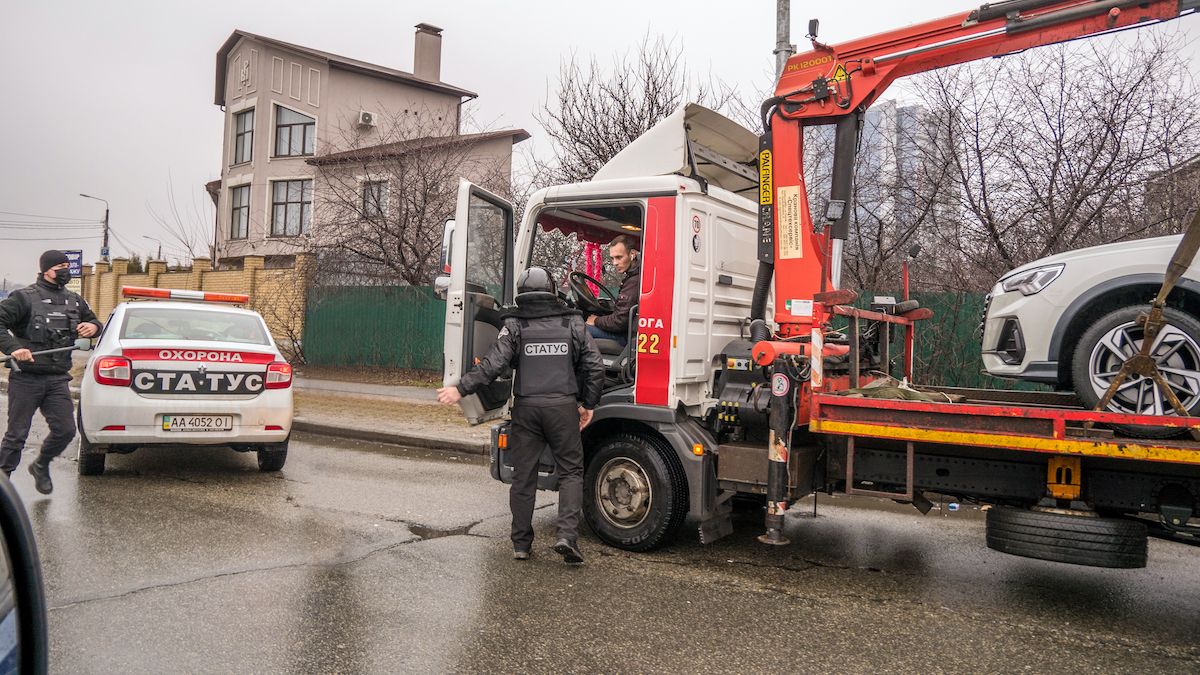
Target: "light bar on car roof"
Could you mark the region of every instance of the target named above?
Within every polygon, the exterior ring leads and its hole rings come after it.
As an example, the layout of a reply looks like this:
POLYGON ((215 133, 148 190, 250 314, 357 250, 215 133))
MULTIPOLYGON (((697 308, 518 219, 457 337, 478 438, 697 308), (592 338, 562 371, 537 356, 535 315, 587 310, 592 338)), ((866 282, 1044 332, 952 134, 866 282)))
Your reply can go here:
POLYGON ((221 293, 189 290, 122 286, 122 296, 128 298, 145 298, 198 301, 238 304, 245 304, 249 302, 249 296, 245 294, 221 293))

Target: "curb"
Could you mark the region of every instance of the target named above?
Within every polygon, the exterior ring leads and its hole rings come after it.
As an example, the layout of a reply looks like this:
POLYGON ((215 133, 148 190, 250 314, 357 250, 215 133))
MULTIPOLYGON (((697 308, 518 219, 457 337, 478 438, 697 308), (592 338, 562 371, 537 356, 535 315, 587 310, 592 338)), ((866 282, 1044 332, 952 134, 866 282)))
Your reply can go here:
POLYGON ((291 430, 304 433, 308 433, 333 437, 397 445, 407 447, 456 452, 486 456, 489 452, 487 443, 473 443, 418 435, 375 431, 353 428, 348 428, 308 421, 298 418, 294 418, 291 430))

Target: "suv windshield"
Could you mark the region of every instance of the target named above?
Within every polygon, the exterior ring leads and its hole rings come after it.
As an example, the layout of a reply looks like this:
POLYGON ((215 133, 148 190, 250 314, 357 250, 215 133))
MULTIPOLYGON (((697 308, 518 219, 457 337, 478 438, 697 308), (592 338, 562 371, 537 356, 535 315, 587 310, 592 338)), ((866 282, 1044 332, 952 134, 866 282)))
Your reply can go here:
POLYGON ((259 318, 248 314, 214 311, 201 311, 173 308, 149 307, 127 308, 120 335, 121 339, 158 339, 204 341, 220 341, 264 345, 270 345, 269 338, 259 318))

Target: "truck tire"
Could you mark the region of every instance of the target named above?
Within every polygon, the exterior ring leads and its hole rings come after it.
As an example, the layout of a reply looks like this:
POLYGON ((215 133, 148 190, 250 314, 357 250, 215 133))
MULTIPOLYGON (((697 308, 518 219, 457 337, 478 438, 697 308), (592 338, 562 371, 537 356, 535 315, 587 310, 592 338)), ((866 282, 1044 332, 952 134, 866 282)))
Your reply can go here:
MULTIPOLYGON (((1101 317, 1082 334, 1072 360, 1072 376, 1076 393, 1087 408, 1094 408, 1103 396, 1116 373, 1127 358, 1140 349, 1143 331, 1136 323, 1138 315, 1149 312, 1149 305, 1122 308, 1101 317)), ((1164 308, 1165 324, 1158 346, 1152 354, 1157 364, 1170 370, 1163 373, 1190 416, 1200 414, 1200 321, 1188 313, 1172 308, 1164 308)), ((1108 407, 1113 412, 1167 415, 1176 414, 1151 380, 1137 375, 1127 379, 1108 407)), ((1184 430, 1136 425, 1109 425, 1125 435, 1142 438, 1169 438, 1181 435, 1184 430)))
POLYGON ((1081 516, 1003 507, 994 507, 986 513, 986 543, 990 549, 1018 556, 1088 566, 1114 568, 1141 568, 1147 565, 1147 529, 1144 524, 1130 520, 1081 516))
POLYGON ((280 443, 267 445, 257 450, 257 460, 260 472, 272 472, 281 470, 286 463, 289 441, 286 440, 280 443))
POLYGON ((584 514, 589 527, 605 543, 624 550, 640 552, 652 550, 666 544, 677 535, 687 514, 687 479, 677 461, 661 448, 659 443, 634 434, 623 433, 606 438, 598 450, 588 461, 584 478, 584 514))

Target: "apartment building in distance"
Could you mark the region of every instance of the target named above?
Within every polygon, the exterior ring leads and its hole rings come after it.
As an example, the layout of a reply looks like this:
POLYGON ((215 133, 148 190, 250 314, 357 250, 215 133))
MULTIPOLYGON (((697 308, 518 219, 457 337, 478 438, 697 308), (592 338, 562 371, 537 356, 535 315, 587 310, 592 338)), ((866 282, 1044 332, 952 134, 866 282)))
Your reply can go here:
MULTIPOLYGON (((222 268, 239 268, 246 256, 262 256, 268 267, 287 267, 321 226, 322 197, 319 176, 324 157, 345 157, 348 152, 362 156, 376 146, 382 159, 407 147, 471 140, 473 154, 482 155, 511 175, 513 145, 529 137, 521 128, 462 135, 463 104, 477 97, 474 92, 441 81, 441 29, 424 23, 416 25, 413 72, 405 72, 235 29, 217 52, 214 102, 224 113, 224 126, 221 177, 205 186, 217 205, 215 225, 215 263, 222 268), (404 131, 388 123, 405 119, 404 131)), ((402 187, 365 175, 359 176, 364 202, 376 212, 387 208, 389 191, 402 187)))

